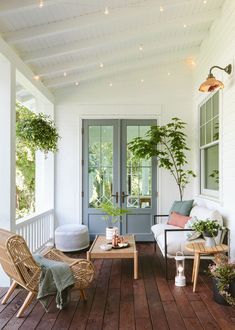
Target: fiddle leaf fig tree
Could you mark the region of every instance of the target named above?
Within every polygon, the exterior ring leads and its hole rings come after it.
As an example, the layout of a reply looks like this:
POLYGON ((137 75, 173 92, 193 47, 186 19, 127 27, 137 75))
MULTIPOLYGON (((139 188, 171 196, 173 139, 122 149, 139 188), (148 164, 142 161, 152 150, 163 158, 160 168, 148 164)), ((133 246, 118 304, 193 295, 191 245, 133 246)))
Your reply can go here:
POLYGON ((184 132, 186 125, 183 121, 178 118, 172 118, 168 124, 161 126, 152 126, 147 132, 145 138, 139 137, 135 138, 128 144, 129 150, 133 153, 134 157, 148 159, 152 157, 156 157, 158 162, 159 167, 166 169, 171 173, 178 187, 181 201, 183 198, 184 190, 186 186, 195 175, 193 171, 185 168, 188 162, 187 161, 186 152, 190 150, 187 146, 186 141, 186 135, 184 132))

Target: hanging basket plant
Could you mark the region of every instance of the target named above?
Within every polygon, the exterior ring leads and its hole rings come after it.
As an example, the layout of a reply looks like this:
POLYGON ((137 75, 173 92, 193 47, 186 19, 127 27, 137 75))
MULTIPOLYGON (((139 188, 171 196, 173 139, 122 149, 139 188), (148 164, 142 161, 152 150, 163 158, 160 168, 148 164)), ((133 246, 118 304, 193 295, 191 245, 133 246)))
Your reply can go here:
POLYGON ((17 118, 16 123, 16 137, 20 142, 34 151, 39 150, 46 154, 50 151, 51 152, 55 152, 59 149, 57 147, 59 136, 57 129, 51 117, 46 115, 42 113, 37 114, 28 110, 28 109, 18 103, 16 106, 16 114, 17 118))

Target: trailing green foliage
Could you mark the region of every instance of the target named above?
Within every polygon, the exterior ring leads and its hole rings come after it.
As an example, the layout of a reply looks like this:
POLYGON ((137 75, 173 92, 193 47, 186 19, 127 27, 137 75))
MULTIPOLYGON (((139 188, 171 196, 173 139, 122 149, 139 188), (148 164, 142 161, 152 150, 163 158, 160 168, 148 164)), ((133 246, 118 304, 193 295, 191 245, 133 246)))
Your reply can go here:
POLYGON ((196 176, 192 170, 186 170, 187 160, 186 153, 189 149, 186 143, 186 135, 184 131, 186 124, 178 118, 172 118, 171 122, 163 126, 152 126, 146 134, 146 138, 137 137, 129 143, 129 149, 135 157, 148 159, 152 157, 157 157, 159 167, 163 168, 170 171, 174 178, 178 187, 180 196, 180 200, 182 200, 185 187, 189 183, 191 178, 196 176))
POLYGON ((40 150, 46 154, 50 151, 55 152, 57 149, 57 144, 59 136, 52 120, 47 116, 43 114, 36 114, 18 102, 16 104, 16 217, 20 218, 35 211, 35 151, 40 150))
POLYGON ((16 120, 16 135, 19 140, 27 147, 34 151, 39 150, 45 153, 57 151, 57 146, 59 135, 52 119, 48 116, 42 113, 37 114, 31 111, 25 107, 17 103, 16 120))

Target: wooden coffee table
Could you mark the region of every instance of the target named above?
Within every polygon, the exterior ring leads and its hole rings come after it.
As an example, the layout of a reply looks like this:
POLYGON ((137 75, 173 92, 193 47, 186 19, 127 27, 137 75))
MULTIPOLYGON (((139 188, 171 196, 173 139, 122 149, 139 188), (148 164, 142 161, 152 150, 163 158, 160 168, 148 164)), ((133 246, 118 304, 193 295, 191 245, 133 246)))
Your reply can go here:
POLYGON ((129 258, 134 259, 134 279, 138 279, 138 252, 136 249, 136 247, 134 235, 126 235, 124 236, 125 240, 129 242, 130 246, 126 247, 127 248, 116 249, 112 249, 109 251, 103 251, 100 247, 100 245, 108 243, 104 235, 97 235, 92 245, 87 253, 87 260, 95 259, 100 258, 109 258, 114 259, 118 258, 122 259, 129 258))
POLYGON ((228 252, 228 246, 224 244, 217 245, 214 247, 205 247, 205 245, 203 242, 197 243, 190 243, 186 245, 186 249, 189 251, 194 252, 194 260, 192 273, 193 291, 194 293, 196 290, 196 288, 198 277, 200 262, 200 256, 203 255, 214 255, 218 253, 224 252, 228 252))

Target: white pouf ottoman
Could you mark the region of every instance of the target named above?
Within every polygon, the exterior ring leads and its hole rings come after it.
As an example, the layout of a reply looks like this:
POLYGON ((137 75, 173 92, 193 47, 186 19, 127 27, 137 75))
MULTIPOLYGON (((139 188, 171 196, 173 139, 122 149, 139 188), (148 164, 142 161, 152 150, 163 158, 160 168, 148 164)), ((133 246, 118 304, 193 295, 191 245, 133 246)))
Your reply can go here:
POLYGON ((55 244, 57 249, 64 252, 76 251, 84 249, 88 247, 89 245, 89 235, 87 226, 83 225, 73 224, 66 224, 68 225, 63 225, 58 227, 55 231, 55 244))

